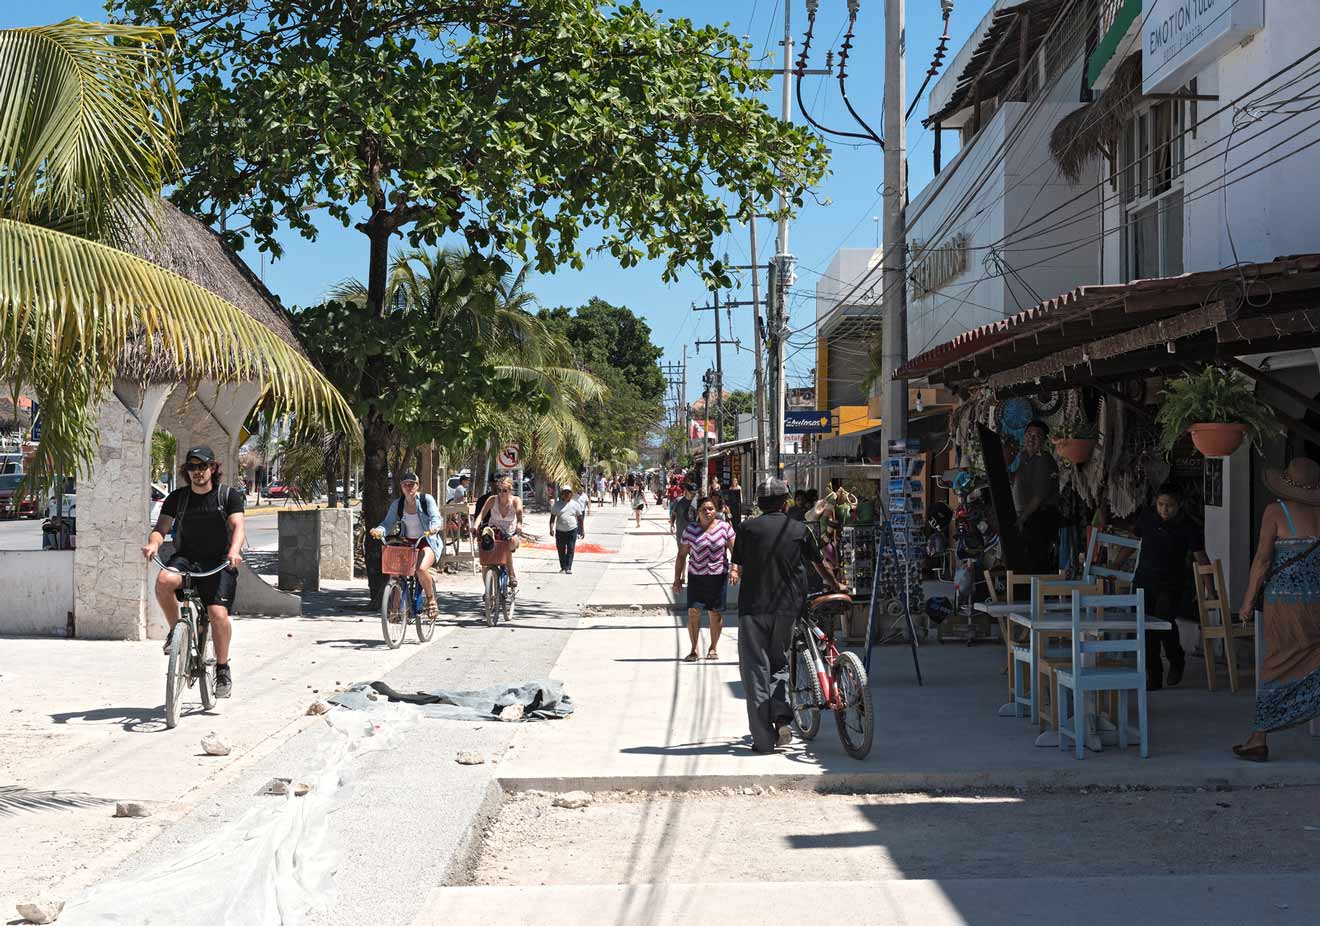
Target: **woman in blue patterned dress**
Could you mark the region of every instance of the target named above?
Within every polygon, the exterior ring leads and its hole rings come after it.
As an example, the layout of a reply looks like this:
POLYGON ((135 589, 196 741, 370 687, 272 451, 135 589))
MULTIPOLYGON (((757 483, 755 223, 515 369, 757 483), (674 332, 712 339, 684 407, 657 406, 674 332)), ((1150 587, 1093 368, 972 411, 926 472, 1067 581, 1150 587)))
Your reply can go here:
POLYGON ((1267 734, 1304 723, 1320 715, 1320 464, 1308 458, 1297 458, 1284 470, 1268 469, 1264 483, 1280 500, 1267 506, 1262 519, 1260 537, 1241 611, 1243 620, 1250 620, 1256 595, 1264 585, 1262 627, 1264 650, 1257 658, 1262 668, 1257 683, 1256 707, 1252 733, 1245 743, 1232 747, 1236 756, 1249 761, 1268 761, 1267 734))

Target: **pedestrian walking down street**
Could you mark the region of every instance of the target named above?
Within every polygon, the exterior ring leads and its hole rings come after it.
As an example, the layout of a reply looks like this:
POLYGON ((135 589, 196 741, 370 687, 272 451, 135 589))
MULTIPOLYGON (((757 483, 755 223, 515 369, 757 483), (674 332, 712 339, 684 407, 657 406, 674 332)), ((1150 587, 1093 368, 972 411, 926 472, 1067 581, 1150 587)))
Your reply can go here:
POLYGON ((696 520, 696 510, 697 486, 692 483, 688 483, 683 486, 683 495, 672 501, 669 506, 670 524, 670 530, 676 540, 680 540, 688 525, 696 520))
POLYGON ((741 585, 738 612, 738 647, 740 672, 754 753, 768 753, 790 742, 792 712, 787 696, 786 672, 793 625, 805 606, 807 593, 807 563, 815 569, 829 589, 839 589, 837 581, 825 570, 815 538, 804 522, 788 517, 789 488, 781 479, 770 479, 758 487, 758 505, 764 513, 743 523, 732 558, 728 582, 741 585))
POLYGON ((580 500, 576 499, 571 486, 566 484, 561 487, 559 497, 551 507, 549 528, 554 534, 561 574, 572 574, 572 569, 577 539, 584 534, 584 524, 585 510, 580 500))
POLYGON ((1232 747, 1236 757, 1262 763, 1270 758, 1266 735, 1320 718, 1320 463, 1298 456, 1285 470, 1267 469, 1264 483, 1279 500, 1265 508, 1247 588, 1240 610, 1241 620, 1262 620, 1263 651, 1258 656, 1261 677, 1257 680, 1255 715, 1251 736, 1242 744, 1232 747), (1256 616, 1256 597, 1263 593, 1263 613, 1256 616))
POLYGON ((640 523, 642 511, 645 505, 643 494, 643 490, 639 482, 633 485, 630 490, 630 501, 635 519, 635 526, 640 528, 640 523))
POLYGON ((728 555, 734 549, 735 536, 731 526, 717 517, 716 499, 708 496, 697 501, 697 521, 688 525, 680 539, 674 574, 673 591, 676 598, 682 588, 685 564, 688 584, 687 604, 688 626, 691 648, 684 662, 698 661, 701 611, 705 609, 710 614, 710 644, 705 657, 708 661, 718 659, 717 645, 722 632, 728 577, 728 555))
POLYGON ((725 509, 728 514, 729 520, 735 531, 739 530, 742 522, 742 488, 736 474, 731 479, 729 486, 725 489, 724 494, 725 509))

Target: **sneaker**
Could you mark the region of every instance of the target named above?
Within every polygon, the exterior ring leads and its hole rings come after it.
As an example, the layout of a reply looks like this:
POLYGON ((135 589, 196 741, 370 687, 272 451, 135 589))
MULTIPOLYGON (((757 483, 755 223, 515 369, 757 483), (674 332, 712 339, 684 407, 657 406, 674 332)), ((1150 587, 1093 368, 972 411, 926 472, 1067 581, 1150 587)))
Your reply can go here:
POLYGON ((572 569, 570 568, 565 570, 565 574, 571 575, 572 573, 572 569))
POLYGON ((230 667, 227 665, 217 665, 216 669, 215 690, 215 696, 218 698, 227 698, 231 697, 232 691, 232 676, 230 667))

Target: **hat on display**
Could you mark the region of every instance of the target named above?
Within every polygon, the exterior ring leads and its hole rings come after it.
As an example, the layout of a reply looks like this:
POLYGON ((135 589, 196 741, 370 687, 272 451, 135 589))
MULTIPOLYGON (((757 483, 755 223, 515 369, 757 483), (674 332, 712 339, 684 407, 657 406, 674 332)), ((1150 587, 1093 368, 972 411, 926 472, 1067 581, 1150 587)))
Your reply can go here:
POLYGON ((202 462, 207 463, 213 462, 215 458, 214 453, 211 447, 207 445, 198 445, 189 449, 185 455, 185 459, 196 459, 202 462))
POLYGON ((1264 481, 1266 488, 1280 498, 1310 505, 1320 505, 1320 463, 1306 457, 1297 457, 1284 469, 1271 468, 1266 470, 1264 481))

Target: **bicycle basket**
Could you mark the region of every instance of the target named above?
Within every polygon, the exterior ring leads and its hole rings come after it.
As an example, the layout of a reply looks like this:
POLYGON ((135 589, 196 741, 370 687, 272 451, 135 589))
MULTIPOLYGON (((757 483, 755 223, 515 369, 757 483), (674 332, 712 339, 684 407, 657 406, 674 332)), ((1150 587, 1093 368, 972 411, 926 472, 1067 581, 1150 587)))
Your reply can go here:
POLYGON ((478 550, 479 560, 482 566, 496 566, 506 563, 510 544, 508 540, 495 540, 489 550, 479 546, 478 550))
POLYGON ((389 545, 382 547, 381 562, 382 573, 395 576, 407 576, 413 574, 416 568, 417 551, 410 545, 389 545))

